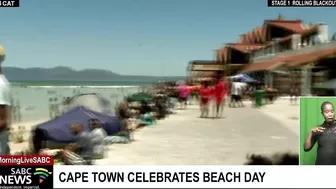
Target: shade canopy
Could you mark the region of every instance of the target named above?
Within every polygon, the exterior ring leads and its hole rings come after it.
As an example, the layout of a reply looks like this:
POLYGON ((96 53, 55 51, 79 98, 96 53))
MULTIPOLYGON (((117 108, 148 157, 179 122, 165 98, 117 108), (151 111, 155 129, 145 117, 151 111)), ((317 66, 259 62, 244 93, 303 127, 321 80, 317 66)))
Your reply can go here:
POLYGON ((36 127, 35 132, 43 133, 43 138, 42 140, 55 142, 60 143, 70 143, 75 141, 76 137, 71 132, 71 125, 77 123, 83 125, 86 131, 90 131, 89 125, 88 123, 89 119, 98 119, 102 124, 102 126, 109 136, 118 133, 121 129, 121 121, 117 117, 108 115, 102 113, 96 112, 89 110, 82 106, 73 109, 60 116, 41 124, 36 127))

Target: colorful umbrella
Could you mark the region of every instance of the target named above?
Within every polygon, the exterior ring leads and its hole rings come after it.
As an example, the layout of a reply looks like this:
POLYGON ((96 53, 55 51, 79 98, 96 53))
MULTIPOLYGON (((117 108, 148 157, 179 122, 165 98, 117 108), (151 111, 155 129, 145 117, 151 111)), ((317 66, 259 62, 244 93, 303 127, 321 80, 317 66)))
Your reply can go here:
POLYGON ((151 94, 142 92, 138 92, 140 93, 136 93, 132 95, 127 98, 129 100, 127 101, 134 102, 149 101, 150 101, 154 98, 153 97, 151 94))

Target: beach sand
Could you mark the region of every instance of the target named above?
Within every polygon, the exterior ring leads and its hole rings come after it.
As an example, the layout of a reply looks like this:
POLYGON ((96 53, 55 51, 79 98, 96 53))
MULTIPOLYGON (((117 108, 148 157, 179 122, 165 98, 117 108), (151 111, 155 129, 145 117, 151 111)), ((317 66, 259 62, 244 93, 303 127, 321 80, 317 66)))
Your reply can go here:
POLYGON ((135 133, 135 141, 130 144, 122 144, 108 146, 108 157, 104 159, 95 161, 100 165, 236 165, 240 165, 244 163, 247 154, 257 153, 264 154, 272 154, 278 152, 291 152, 298 153, 299 139, 295 133, 277 119, 264 113, 267 107, 262 110, 252 109, 247 102, 247 107, 243 108, 226 108, 225 119, 202 119, 198 118, 199 114, 198 106, 189 106, 188 110, 180 110, 176 115, 172 115, 165 120, 159 122, 157 126, 150 127, 140 130, 135 133))
POLYGON ((48 120, 38 120, 36 121, 24 122, 12 124, 11 126, 12 130, 10 131, 15 133, 19 132, 19 126, 24 126, 25 130, 25 131, 23 134, 23 136, 24 142, 18 143, 14 142, 14 140, 15 134, 13 134, 10 140, 11 141, 9 144, 11 151, 12 154, 16 152, 19 152, 27 150, 30 148, 29 143, 29 142, 31 135, 31 131, 34 127, 40 123, 47 121, 48 120))
MULTIPOLYGON (((288 151, 298 153, 299 140, 297 131, 299 122, 295 120, 288 118, 296 115, 294 105, 290 113, 284 100, 279 99, 276 103, 264 107, 260 109, 251 108, 250 103, 246 102, 246 108, 225 108, 225 118, 221 119, 204 119, 198 118, 199 114, 199 110, 197 105, 190 105, 187 110, 178 110, 177 114, 172 115, 161 121, 156 125, 138 130, 134 134, 135 141, 129 144, 115 144, 108 146, 107 155, 106 159, 96 160, 95 163, 99 165, 238 165, 243 164, 247 154, 257 153, 260 154, 271 154, 277 152, 286 152, 288 151)), ((19 151, 30 146, 26 142, 17 144, 11 143, 12 152, 19 151)), ((25 125, 28 131, 31 127, 46 120, 40 120, 38 121, 13 125, 14 128, 20 125, 25 125)), ((30 131, 26 133, 28 139, 30 131)))
POLYGON ((276 120, 282 123, 283 127, 284 126, 294 133, 295 133, 298 137, 300 132, 299 125, 299 119, 300 109, 298 104, 296 105, 291 105, 288 97, 283 97, 278 99, 273 103, 275 104, 270 104, 262 108, 258 109, 260 111, 264 114, 271 117, 276 120))

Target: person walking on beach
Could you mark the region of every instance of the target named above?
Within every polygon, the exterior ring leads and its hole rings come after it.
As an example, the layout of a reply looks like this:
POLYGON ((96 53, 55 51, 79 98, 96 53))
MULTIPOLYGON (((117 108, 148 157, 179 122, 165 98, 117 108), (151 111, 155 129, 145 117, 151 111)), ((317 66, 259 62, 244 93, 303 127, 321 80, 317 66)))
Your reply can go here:
POLYGON ((237 104, 238 106, 239 107, 244 107, 243 101, 243 93, 245 86, 245 84, 239 81, 241 80, 238 79, 234 79, 231 86, 231 100, 229 106, 232 107, 236 107, 237 104))
POLYGON ((204 83, 200 89, 200 98, 201 96, 200 103, 200 107, 201 113, 200 117, 203 118, 207 118, 209 114, 209 105, 210 99, 212 95, 212 90, 210 86, 209 85, 209 81, 206 80, 202 82, 204 83))
POLYGON ((231 96, 230 100, 229 107, 236 107, 236 105, 238 102, 239 84, 238 86, 238 84, 236 80, 237 79, 233 79, 231 83, 231 88, 230 93, 231 91, 231 96))
POLYGON ((9 122, 10 124, 10 105, 11 107, 10 100, 10 86, 8 81, 2 71, 1 63, 4 61, 5 55, 3 47, 0 46, 0 155, 9 155, 10 153, 10 148, 8 144, 9 140, 10 127, 9 122))
POLYGON ((336 123, 335 118, 334 105, 330 102, 326 101, 321 104, 321 113, 325 121, 321 125, 317 127, 312 129, 309 133, 304 143, 304 151, 308 152, 314 147, 315 143, 318 143, 316 160, 315 165, 336 165, 336 123))
POLYGON ((178 87, 179 97, 180 105, 180 109, 186 109, 187 105, 187 101, 189 96, 189 91, 188 87, 183 80, 178 87))
POLYGON ((223 117, 222 116, 224 110, 225 102, 225 97, 227 94, 227 85, 223 80, 222 76, 220 75, 218 75, 216 79, 216 83, 214 87, 214 91, 215 109, 216 115, 214 115, 214 119, 215 118, 223 117))

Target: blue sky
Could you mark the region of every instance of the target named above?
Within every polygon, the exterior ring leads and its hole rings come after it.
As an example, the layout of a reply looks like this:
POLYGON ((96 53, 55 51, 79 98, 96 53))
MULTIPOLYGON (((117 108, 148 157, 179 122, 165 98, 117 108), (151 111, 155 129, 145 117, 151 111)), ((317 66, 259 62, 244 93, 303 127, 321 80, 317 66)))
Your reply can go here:
POLYGON ((264 19, 274 19, 280 12, 286 19, 303 19, 306 23, 313 22, 323 22, 329 24, 330 35, 336 31, 335 21, 336 13, 335 8, 268 8, 266 0, 237 0, 233 1, 225 0, 54 0, 21 0, 20 8, 0 8, 1 23, 0 38, 0 44, 6 48, 7 58, 3 66, 32 67, 43 67, 68 66, 75 69, 94 68, 107 69, 122 74, 151 75, 165 75, 170 76, 185 75, 187 63, 191 60, 210 60, 214 58, 214 50, 229 42, 237 42, 239 34, 249 31, 255 27, 262 24, 264 19))

